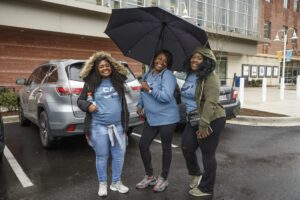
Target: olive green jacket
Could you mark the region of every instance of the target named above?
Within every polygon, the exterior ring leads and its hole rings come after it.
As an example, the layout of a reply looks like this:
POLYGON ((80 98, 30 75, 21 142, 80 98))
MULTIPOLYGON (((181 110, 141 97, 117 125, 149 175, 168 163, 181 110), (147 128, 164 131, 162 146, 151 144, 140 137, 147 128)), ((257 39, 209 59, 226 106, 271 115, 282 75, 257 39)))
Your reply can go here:
POLYGON ((199 130, 203 130, 201 131, 207 130, 210 125, 210 123, 216 119, 227 116, 223 107, 219 102, 220 88, 220 82, 217 74, 214 71, 208 75, 207 79, 197 83, 195 94, 195 95, 197 106, 199 110, 200 115, 199 126, 199 130), (204 95, 204 99, 202 99, 203 97, 203 93, 204 95))

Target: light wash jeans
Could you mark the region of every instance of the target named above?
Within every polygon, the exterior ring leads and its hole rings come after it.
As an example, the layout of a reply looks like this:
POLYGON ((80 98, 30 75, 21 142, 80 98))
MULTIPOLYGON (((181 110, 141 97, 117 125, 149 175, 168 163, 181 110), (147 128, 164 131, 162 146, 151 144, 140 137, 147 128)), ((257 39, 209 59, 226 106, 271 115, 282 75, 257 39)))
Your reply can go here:
POLYGON ((122 124, 116 125, 122 144, 123 150, 114 135, 114 146, 111 145, 108 134, 108 127, 103 125, 97 124, 92 124, 91 139, 96 156, 96 166, 98 178, 99 182, 103 182, 107 181, 107 173, 108 159, 111 152, 112 159, 112 182, 114 183, 121 180, 121 175, 123 167, 124 159, 126 148, 126 136, 123 132, 123 129, 121 125, 122 124))

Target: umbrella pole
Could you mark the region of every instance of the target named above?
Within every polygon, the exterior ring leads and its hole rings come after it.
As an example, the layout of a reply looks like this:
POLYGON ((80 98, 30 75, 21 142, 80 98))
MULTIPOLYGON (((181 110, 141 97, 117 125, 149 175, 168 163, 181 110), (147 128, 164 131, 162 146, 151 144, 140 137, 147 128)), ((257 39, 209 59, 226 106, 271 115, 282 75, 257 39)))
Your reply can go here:
MULTIPOLYGON (((155 53, 159 50, 161 50, 163 48, 164 34, 164 30, 167 24, 164 22, 162 24, 161 32, 160 30, 159 38, 154 51, 155 51, 155 53), (158 47, 160 43, 161 40, 161 44, 160 48, 158 48, 158 47)), ((152 68, 152 65, 154 58, 155 55, 154 55, 151 60, 151 63, 150 68, 152 68)))

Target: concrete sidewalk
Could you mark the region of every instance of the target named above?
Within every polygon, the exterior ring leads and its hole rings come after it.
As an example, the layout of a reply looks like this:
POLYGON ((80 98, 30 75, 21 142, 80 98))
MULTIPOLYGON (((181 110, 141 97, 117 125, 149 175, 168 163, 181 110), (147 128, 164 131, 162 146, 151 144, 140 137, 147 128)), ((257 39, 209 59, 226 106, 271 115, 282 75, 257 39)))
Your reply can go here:
POLYGON ((242 108, 246 108, 256 110, 268 112, 280 114, 287 115, 287 117, 257 117, 243 116, 239 116, 235 119, 227 121, 229 122, 227 123, 240 124, 259 126, 300 126, 300 98, 296 94, 296 90, 285 90, 285 95, 284 100, 280 100, 280 89, 276 87, 267 87, 267 95, 266 102, 262 102, 262 87, 258 88, 245 88, 244 95, 244 103, 242 108))

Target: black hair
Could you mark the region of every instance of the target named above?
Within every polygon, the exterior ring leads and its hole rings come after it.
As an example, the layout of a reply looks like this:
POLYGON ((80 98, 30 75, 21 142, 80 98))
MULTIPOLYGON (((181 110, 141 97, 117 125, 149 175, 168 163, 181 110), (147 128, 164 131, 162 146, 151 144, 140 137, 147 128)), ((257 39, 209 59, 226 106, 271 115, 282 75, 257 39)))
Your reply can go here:
MULTIPOLYGON (((195 73, 196 73, 197 77, 198 77, 198 81, 206 80, 207 76, 212 72, 214 71, 216 67, 216 63, 215 60, 212 59, 202 55, 203 57, 203 62, 198 65, 198 68, 195 73)), ((187 61, 187 73, 190 73, 192 71, 191 67, 191 63, 190 61, 193 55, 192 56, 191 55, 187 61)))
POLYGON ((124 85, 125 81, 127 78, 126 76, 122 74, 117 71, 112 63, 108 58, 104 57, 100 57, 96 59, 93 66, 93 70, 94 70, 96 75, 94 79, 95 87, 95 89, 100 85, 103 79, 103 77, 99 74, 98 67, 99 63, 104 60, 108 62, 110 64, 112 71, 110 78, 112 84, 114 88, 118 93, 120 96, 124 95, 125 91, 124 85))
POLYGON ((154 65, 154 62, 158 55, 162 53, 163 54, 166 56, 167 62, 167 67, 170 68, 172 66, 173 62, 173 56, 171 52, 165 49, 164 49, 157 51, 154 56, 152 62, 151 67, 155 66, 154 65))

